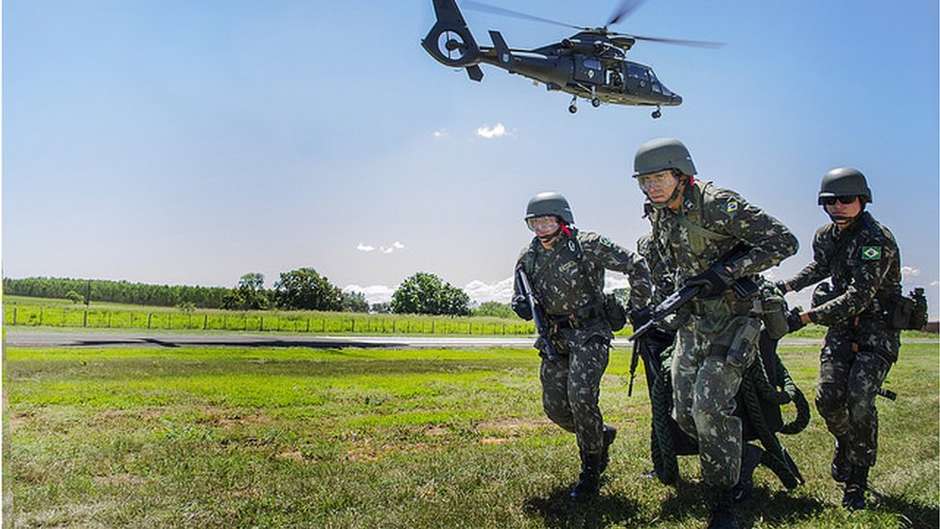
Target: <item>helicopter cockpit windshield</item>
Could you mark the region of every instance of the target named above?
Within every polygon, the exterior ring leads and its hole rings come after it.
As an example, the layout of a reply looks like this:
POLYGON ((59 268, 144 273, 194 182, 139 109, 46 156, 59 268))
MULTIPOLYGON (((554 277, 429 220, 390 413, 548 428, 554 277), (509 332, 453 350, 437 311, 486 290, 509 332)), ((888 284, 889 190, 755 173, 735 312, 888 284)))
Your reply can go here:
POLYGON ((651 81, 651 88, 654 93, 658 93, 667 96, 672 96, 673 94, 670 90, 657 79, 654 72, 650 68, 646 68, 649 77, 651 81))

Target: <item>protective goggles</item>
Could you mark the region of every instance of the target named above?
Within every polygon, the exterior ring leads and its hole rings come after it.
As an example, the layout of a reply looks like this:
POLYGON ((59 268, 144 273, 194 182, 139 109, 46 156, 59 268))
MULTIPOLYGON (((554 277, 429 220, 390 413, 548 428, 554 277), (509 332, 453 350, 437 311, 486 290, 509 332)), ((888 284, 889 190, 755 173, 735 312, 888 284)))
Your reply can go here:
POLYGON ((675 174, 670 171, 662 171, 660 172, 637 175, 636 179, 641 189, 647 190, 653 187, 665 187, 675 178, 675 174))
POLYGON ((558 220, 553 216, 541 216, 527 219, 526 221, 530 230, 543 232, 556 229, 559 225, 558 220))
POLYGON ((830 206, 836 204, 836 202, 846 205, 854 203, 858 197, 853 195, 853 196, 826 197, 819 198, 819 202, 821 205, 830 206))

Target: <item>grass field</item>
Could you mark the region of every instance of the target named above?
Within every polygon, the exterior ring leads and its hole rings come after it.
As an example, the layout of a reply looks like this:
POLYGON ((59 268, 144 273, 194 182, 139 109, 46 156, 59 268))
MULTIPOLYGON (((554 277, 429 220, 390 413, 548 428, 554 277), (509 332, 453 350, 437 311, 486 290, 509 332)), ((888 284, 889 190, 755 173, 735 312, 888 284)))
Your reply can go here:
MULTIPOLYGON (((7 420, 13 432, 5 476, 12 481, 16 527, 190 527, 194 528, 273 527, 437 528, 442 527, 639 527, 700 528, 706 512, 697 500, 703 491, 694 458, 682 458, 683 482, 675 489, 641 477, 649 467, 647 452, 649 416, 642 375, 634 398, 626 398, 627 355, 616 352, 603 382, 602 405, 608 421, 621 427, 601 497, 582 507, 565 503, 566 487, 578 474, 574 438, 543 419, 538 397, 537 358, 531 350, 331 350, 242 348, 116 349, 10 349, 6 353, 7 420)), ((880 462, 872 471, 872 485, 879 492, 871 511, 849 514, 837 506, 842 493, 828 477, 831 439, 817 415, 803 434, 783 438, 809 482, 788 494, 767 470, 758 469, 756 497, 743 508, 745 527, 839 528, 846 527, 936 527, 940 478, 937 344, 906 345, 886 385, 900 394, 897 402, 879 401, 882 428, 880 462)), ((816 371, 816 350, 790 347, 782 354, 801 387, 811 395, 816 371)))

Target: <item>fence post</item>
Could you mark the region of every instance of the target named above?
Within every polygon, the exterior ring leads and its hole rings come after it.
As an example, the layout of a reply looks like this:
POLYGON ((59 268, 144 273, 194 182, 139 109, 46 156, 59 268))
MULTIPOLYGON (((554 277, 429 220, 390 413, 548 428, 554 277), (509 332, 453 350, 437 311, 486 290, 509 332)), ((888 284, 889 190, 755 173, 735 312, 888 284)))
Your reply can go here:
POLYGON ((43 323, 44 308, 42 307, 40 308, 39 325, 41 326, 43 323))
POLYGON ((472 321, 468 321, 468 335, 471 335, 472 333, 472 321))
POLYGON ((264 317, 262 314, 260 317, 259 330, 259 332, 263 332, 264 330, 264 317))
POLYGON ((152 313, 148 313, 147 326, 148 329, 151 329, 152 319, 152 313))
POLYGON ((111 328, 112 318, 112 312, 109 311, 108 314, 108 320, 107 327, 110 328, 111 328))
POLYGON ((432 319, 431 332, 431 334, 435 334, 436 322, 436 321, 432 319))
POLYGON ((223 314, 223 330, 227 330, 227 314, 223 314))
POLYGON ((86 308, 84 311, 83 309, 83 328, 87 326, 88 312, 86 308))
POLYGON ((14 306, 13 311, 13 321, 12 325, 14 325, 14 327, 17 323, 17 307, 14 306))
POLYGON ((309 316, 306 320, 306 325, 305 332, 309 333, 310 331, 310 319, 309 316))
POLYGON ((203 330, 207 330, 207 324, 208 316, 207 312, 204 316, 203 330))
POLYGON ((351 323, 351 332, 355 333, 355 319, 351 317, 350 319, 351 323))

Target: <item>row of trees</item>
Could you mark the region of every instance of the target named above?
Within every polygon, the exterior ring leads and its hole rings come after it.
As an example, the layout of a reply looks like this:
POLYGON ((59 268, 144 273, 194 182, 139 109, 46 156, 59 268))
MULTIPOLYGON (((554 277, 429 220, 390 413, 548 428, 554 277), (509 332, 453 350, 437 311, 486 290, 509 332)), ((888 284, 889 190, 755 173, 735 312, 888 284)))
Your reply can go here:
MULTIPOLYGON (((3 279, 3 292, 8 295, 70 299, 76 303, 91 301, 161 306, 175 306, 190 309, 197 307, 237 310, 263 310, 267 309, 366 312, 384 312, 447 315, 470 315, 469 295, 433 274, 420 272, 406 279, 393 294, 391 302, 370 306, 362 292, 344 292, 312 268, 300 268, 282 273, 271 289, 264 288, 265 277, 259 273, 249 273, 242 276, 233 288, 188 286, 153 285, 120 281, 49 278, 3 279)), ((480 315, 504 316, 512 315, 507 304, 489 303, 478 308, 480 315)))

